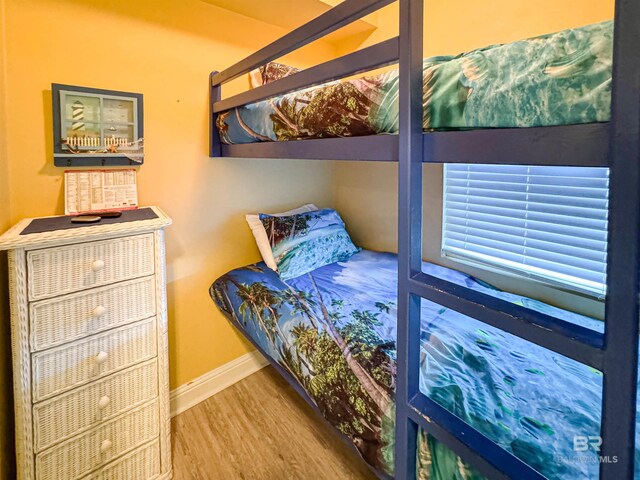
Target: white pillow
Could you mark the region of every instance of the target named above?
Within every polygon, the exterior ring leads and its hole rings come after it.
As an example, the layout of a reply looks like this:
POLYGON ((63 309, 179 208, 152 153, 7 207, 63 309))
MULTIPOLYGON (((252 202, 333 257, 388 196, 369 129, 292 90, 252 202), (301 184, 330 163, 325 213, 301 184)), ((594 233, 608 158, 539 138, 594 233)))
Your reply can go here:
MULTIPOLYGON (((268 267, 277 272, 277 267, 268 238, 267 234, 262 223, 259 218, 259 214, 247 214, 245 218, 255 238, 256 243, 262 256, 263 260, 268 267)), ((285 216, 314 211, 318 210, 318 207, 313 204, 307 204, 300 207, 285 212, 269 214, 273 216, 285 216)))

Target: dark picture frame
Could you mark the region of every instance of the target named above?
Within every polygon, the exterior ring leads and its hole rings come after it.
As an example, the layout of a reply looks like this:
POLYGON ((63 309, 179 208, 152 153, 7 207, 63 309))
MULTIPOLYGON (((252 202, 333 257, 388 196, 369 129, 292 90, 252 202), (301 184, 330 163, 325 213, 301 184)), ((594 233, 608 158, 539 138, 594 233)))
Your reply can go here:
POLYGON ((144 161, 143 110, 143 94, 92 88, 53 83, 51 88, 53 115, 53 149, 54 165, 58 167, 132 166, 142 165, 144 161))

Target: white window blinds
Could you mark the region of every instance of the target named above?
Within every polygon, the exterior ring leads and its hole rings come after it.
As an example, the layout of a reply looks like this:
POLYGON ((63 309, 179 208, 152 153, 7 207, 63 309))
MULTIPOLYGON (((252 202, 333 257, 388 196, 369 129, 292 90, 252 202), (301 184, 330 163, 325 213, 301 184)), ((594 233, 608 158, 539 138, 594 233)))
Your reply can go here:
POLYGON ((447 164, 444 171, 443 255, 498 270, 513 273, 596 296, 604 296, 606 283, 606 262, 609 171, 605 168, 455 164, 447 164))

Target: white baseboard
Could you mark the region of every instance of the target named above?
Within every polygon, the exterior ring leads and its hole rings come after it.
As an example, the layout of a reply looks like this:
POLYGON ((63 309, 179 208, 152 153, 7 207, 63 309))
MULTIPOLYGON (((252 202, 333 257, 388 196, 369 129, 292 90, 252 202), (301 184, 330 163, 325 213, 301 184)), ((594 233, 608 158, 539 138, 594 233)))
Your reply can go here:
POLYGON ((268 361, 257 351, 253 351, 246 354, 213 370, 170 392, 170 408, 172 417, 177 415, 205 400, 211 396, 223 390, 268 365, 268 361))

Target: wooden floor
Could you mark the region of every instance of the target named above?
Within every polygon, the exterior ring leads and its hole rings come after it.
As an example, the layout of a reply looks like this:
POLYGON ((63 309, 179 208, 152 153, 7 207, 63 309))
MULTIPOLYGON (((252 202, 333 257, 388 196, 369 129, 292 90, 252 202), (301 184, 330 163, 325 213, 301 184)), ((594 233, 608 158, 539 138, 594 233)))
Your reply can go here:
POLYGON ((372 480, 376 478, 357 454, 346 446, 338 436, 276 372, 272 367, 267 367, 183 413, 173 419, 173 456, 175 480, 261 479, 268 480, 320 480, 363 479, 372 480))

